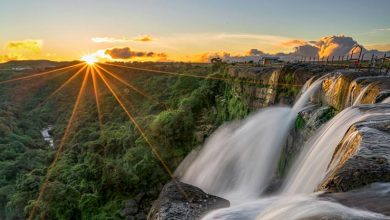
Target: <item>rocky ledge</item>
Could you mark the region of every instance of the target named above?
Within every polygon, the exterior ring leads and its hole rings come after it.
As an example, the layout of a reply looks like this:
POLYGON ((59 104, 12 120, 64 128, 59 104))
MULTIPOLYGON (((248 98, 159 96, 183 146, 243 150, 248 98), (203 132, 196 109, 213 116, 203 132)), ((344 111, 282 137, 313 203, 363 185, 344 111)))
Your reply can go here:
POLYGON ((390 216, 390 183, 373 183, 363 188, 352 190, 347 192, 331 193, 329 192, 319 195, 320 198, 337 202, 344 205, 349 207, 361 209, 383 214, 383 215, 390 216))
POLYGON ((174 180, 165 185, 160 194, 158 199, 154 202, 152 207, 148 215, 148 220, 194 220, 200 218, 207 213, 213 210, 221 208, 230 207, 230 202, 222 198, 207 194, 203 191, 197 187, 174 180))
POLYGON ((346 191, 367 185, 374 182, 390 182, 390 121, 387 116, 387 119, 376 118, 358 123, 351 127, 340 143, 334 154, 333 159, 330 165, 331 168, 328 172, 327 176, 319 187, 320 190, 326 190, 334 192, 346 191))

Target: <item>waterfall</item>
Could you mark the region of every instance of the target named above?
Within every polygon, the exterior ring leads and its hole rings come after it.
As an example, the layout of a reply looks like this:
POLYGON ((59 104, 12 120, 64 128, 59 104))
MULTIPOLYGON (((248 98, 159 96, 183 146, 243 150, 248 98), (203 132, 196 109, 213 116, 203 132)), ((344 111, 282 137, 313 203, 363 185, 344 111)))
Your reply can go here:
POLYGON ((234 123, 222 127, 211 136, 197 157, 188 168, 182 178, 182 181, 199 187, 208 193, 227 198, 231 201, 258 197, 264 188, 268 185, 270 178, 264 178, 272 176, 273 171, 276 167, 282 144, 285 142, 289 129, 294 121, 294 117, 290 108, 284 107, 274 107, 265 109, 256 113, 240 123, 234 123))
POLYGON ((354 124, 360 121, 380 116, 390 115, 390 113, 383 112, 383 110, 377 109, 372 109, 371 111, 363 112, 356 107, 351 107, 344 110, 333 118, 318 131, 316 135, 309 139, 306 143, 301 153, 289 174, 282 190, 282 195, 292 195, 306 193, 312 193, 317 187, 325 176, 334 152, 340 142, 349 128, 354 124))
POLYGON ((175 173, 183 173, 181 180, 186 183, 194 185, 204 190, 205 192, 227 198, 232 202, 258 198, 262 192, 268 185, 277 166, 278 160, 280 156, 281 150, 286 141, 289 132, 295 120, 298 113, 307 103, 310 98, 321 86, 323 79, 322 77, 311 84, 300 97, 293 108, 285 107, 273 107, 262 109, 241 122, 237 122, 222 126, 207 141, 195 159, 190 159, 192 163, 184 162, 175 173))
POLYGON ((338 203, 318 199, 313 196, 298 196, 283 200, 277 202, 277 205, 274 205, 266 210, 255 219, 262 220, 279 220, 287 219, 291 220, 300 219, 338 219, 361 220, 369 219, 374 220, 382 220, 387 218, 381 214, 361 210, 347 207, 338 203), (327 216, 327 218, 321 218, 321 216, 327 216))
MULTIPOLYGON (((274 175, 281 152, 297 114, 306 106, 308 101, 321 86, 324 79, 324 76, 312 83, 308 82, 301 91, 300 96, 292 108, 286 107, 269 107, 261 110, 242 121, 223 125, 209 138, 199 152, 192 152, 176 171, 182 181, 196 186, 208 193, 222 197, 230 200, 232 207, 216 210, 206 215, 203 220, 220 219, 229 220, 244 219, 250 220, 279 219, 301 219, 317 217, 323 215, 346 219, 388 219, 387 217, 376 213, 350 208, 333 201, 327 201, 319 198, 314 192, 329 171, 341 158, 334 157, 335 150, 351 126, 357 122, 390 116, 389 108, 382 108, 386 105, 371 108, 366 105, 353 106, 344 110, 318 129, 315 134, 304 145, 298 157, 289 172, 283 184, 279 193, 271 197, 262 196, 263 191, 269 184, 274 175)), ((361 92, 355 102, 362 99, 371 85, 367 85, 361 92)), ((337 80, 333 80, 328 91, 329 95, 337 87, 337 80)), ((346 137, 344 145, 349 143, 357 133, 352 132, 350 138, 346 137)))
POLYGON ((354 100, 353 106, 360 104, 361 104, 361 102, 366 93, 370 88, 371 86, 371 84, 368 85, 362 89, 362 90, 359 94, 355 101, 354 100))
MULTIPOLYGON (((371 120, 390 116, 389 110, 381 107, 369 109, 364 106, 355 106, 346 109, 337 115, 317 131, 316 135, 307 141, 303 149, 288 175, 287 179, 283 185, 280 193, 272 197, 264 197, 236 204, 231 207, 214 211, 205 216, 203 220, 223 219, 224 220, 242 220, 295 219, 309 219, 321 216, 330 216, 336 219, 390 219, 380 214, 347 207, 333 201, 328 201, 318 198, 317 194, 313 193, 322 180, 327 174, 334 151, 351 125, 363 120, 371 120)), ((351 141, 348 137, 344 141, 351 141)), ((356 135, 352 131, 351 136, 356 135)), ((335 164, 339 158, 335 158, 335 164)), ((390 184, 386 189, 390 189, 390 184)), ((384 190, 378 190, 379 193, 384 190)))
MULTIPOLYGON (((216 210, 206 215, 202 220, 276 220, 282 220, 286 219, 291 220, 314 219, 334 219, 357 220, 364 220, 368 219, 375 220, 381 220, 390 219, 389 217, 375 212, 361 210, 356 208, 351 208, 336 202, 332 198, 319 197, 320 193, 307 195, 279 196, 264 198, 227 208, 216 210)), ((374 183, 362 189, 356 190, 346 193, 344 198, 349 198, 352 204, 358 204, 362 201, 353 201, 357 198, 363 198, 367 203, 383 200, 387 200, 390 189, 390 183, 374 183)))

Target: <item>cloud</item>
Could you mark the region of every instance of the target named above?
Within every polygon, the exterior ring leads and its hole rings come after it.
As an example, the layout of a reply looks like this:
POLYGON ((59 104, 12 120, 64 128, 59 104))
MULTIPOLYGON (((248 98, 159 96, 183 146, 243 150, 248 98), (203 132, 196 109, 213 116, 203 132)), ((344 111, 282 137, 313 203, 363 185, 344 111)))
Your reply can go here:
POLYGON ((9 54, 1 55, 0 53, 0 63, 6 62, 14 60, 20 60, 22 57, 20 55, 14 54, 9 54))
POLYGON ((297 56, 316 57, 317 57, 319 53, 319 48, 315 46, 308 44, 304 45, 298 46, 294 48, 294 52, 292 54, 296 55, 297 56))
POLYGON ((390 31, 390 28, 381 28, 379 29, 375 29, 375 31, 390 31))
MULTIPOLYGON (((311 57, 333 57, 345 56, 351 53, 352 49, 359 43, 351 37, 346 36, 342 35, 334 36, 329 36, 323 37, 316 41, 309 41, 299 46, 294 47, 294 51, 291 55, 299 56, 304 57, 302 56, 311 57)), ((368 50, 363 47, 363 53, 376 53, 380 51, 375 52, 375 51, 368 50)), ((360 52, 358 50, 354 52, 360 52)))
POLYGON ((108 37, 97 37, 90 39, 95 43, 126 43, 135 41, 142 42, 149 42, 153 40, 153 39, 151 36, 147 35, 142 35, 144 36, 139 36, 135 38, 121 37, 122 38, 108 37))
POLYGON ((148 35, 143 35, 145 36, 140 36, 134 39, 134 41, 147 42, 153 41, 153 38, 152 37, 148 35))
POLYGON ((244 54, 236 54, 234 55, 228 52, 209 52, 201 54, 196 55, 191 57, 194 61, 199 62, 209 62, 213 58, 218 57, 225 61, 226 62, 247 62, 252 61, 257 62, 263 58, 261 57, 265 57, 276 56, 274 55, 265 53, 257 49, 250 49, 249 51, 244 54))
POLYGON ((123 38, 104 37, 96 37, 91 40, 95 43, 123 43, 132 41, 131 39, 123 37, 123 38))
MULTIPOLYGON (((288 61, 295 60, 299 60, 303 57, 329 57, 335 56, 336 60, 338 56, 345 56, 350 54, 352 50, 358 43, 351 37, 341 35, 337 36, 327 36, 315 41, 292 40, 284 42, 281 44, 293 46, 293 51, 289 53, 278 53, 274 54, 266 53, 258 49, 250 49, 247 53, 233 55, 227 52, 222 52, 204 53, 195 57, 204 62, 207 61, 214 57, 219 57, 227 62, 245 62, 252 61, 257 62, 264 57, 278 57, 282 60, 288 61)), ((372 55, 380 57, 384 55, 385 51, 376 50, 381 47, 385 50, 390 50, 390 45, 386 44, 384 45, 372 45, 369 50, 363 47, 362 52, 365 56, 365 59, 369 59, 372 55)), ((355 54, 358 54, 360 51, 356 49, 355 54)), ((386 53, 390 55, 389 51, 386 53)))
POLYGON ((20 41, 10 41, 6 44, 6 48, 10 50, 29 50, 35 53, 39 53, 41 50, 43 43, 43 41, 41 40, 24 40, 20 41))
POLYGON ((303 40, 295 39, 293 40, 291 40, 282 42, 282 45, 285 46, 289 47, 294 46, 294 47, 297 46, 301 46, 307 44, 308 42, 303 40))
POLYGON ((321 38, 320 40, 315 43, 316 45, 319 49, 319 56, 321 57, 334 56, 343 56, 347 54, 352 50, 354 46, 358 44, 352 37, 348 37, 341 35, 339 36, 329 36, 321 38))
POLYGON ((250 56, 254 56, 266 54, 264 52, 257 49, 251 49, 246 53, 250 56))
POLYGON ((113 59, 124 59, 143 58, 155 58, 159 60, 165 60, 167 59, 167 55, 164 53, 149 52, 139 51, 133 51, 128 47, 125 47, 121 48, 116 48, 106 49, 104 53, 109 56, 113 59))
POLYGON ((390 44, 368 44, 370 45, 365 45, 367 49, 374 50, 389 51, 390 51, 390 44))

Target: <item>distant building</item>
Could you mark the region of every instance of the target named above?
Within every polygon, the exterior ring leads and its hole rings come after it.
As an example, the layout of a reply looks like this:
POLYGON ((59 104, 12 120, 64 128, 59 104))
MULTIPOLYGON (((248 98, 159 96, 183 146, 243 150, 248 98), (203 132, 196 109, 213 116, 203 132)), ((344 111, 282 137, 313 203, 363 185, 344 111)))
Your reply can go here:
POLYGON ((262 65, 270 65, 278 63, 281 63, 281 59, 280 61, 279 57, 262 57, 262 58, 259 63, 262 65))

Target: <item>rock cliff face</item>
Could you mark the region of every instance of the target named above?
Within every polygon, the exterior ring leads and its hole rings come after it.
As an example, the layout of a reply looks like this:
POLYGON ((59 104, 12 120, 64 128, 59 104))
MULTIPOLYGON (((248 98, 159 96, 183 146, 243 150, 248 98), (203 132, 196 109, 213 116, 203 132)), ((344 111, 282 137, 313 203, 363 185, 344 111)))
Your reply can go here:
POLYGON ((335 72, 333 76, 325 80, 323 84, 323 92, 325 96, 327 104, 331 105, 331 106, 340 111, 347 107, 358 104, 373 104, 378 102, 382 100, 389 95, 390 85, 390 78, 386 76, 382 76, 372 75, 367 72, 335 72))
POLYGON ((228 76, 236 80, 235 86, 236 90, 245 101, 252 111, 253 110, 257 109, 271 105, 275 103, 276 92, 276 88, 278 84, 280 73, 281 72, 280 68, 276 68, 254 67, 250 68, 240 67, 233 67, 228 70, 228 76))

